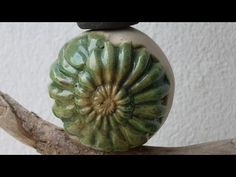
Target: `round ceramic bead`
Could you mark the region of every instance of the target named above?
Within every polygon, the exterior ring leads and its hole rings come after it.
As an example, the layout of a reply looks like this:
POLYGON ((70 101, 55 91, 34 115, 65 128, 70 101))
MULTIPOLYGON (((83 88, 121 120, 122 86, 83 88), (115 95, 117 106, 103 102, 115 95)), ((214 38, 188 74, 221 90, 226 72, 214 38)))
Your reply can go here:
POLYGON ((65 130, 71 135, 77 137, 80 142, 86 146, 99 150, 108 152, 115 151, 126 151, 144 144, 158 131, 165 121, 169 113, 172 104, 174 92, 174 78, 172 70, 166 57, 156 43, 145 34, 135 29, 129 28, 129 29, 113 31, 94 31, 86 32, 68 42, 61 50, 58 58, 52 66, 50 75, 52 80, 49 90, 50 95, 55 101, 53 108, 53 113, 64 122, 65 130))

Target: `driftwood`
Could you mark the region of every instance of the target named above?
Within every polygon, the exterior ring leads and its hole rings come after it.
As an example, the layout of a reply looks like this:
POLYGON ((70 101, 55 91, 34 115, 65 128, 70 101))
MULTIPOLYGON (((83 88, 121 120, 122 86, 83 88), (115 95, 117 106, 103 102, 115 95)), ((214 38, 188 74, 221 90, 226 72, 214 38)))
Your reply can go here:
POLYGON ((23 107, 13 99, 9 96, 1 92, 0 93, 0 127, 21 142, 34 148, 41 154, 46 155, 59 155, 57 154, 66 155, 121 155, 176 155, 208 155, 231 154, 236 154, 236 139, 226 140, 195 145, 184 147, 153 147, 145 146, 131 150, 131 151, 123 153, 106 153, 94 150, 84 146, 79 143, 74 137, 70 136, 62 129, 44 120, 35 114, 29 111, 23 107))

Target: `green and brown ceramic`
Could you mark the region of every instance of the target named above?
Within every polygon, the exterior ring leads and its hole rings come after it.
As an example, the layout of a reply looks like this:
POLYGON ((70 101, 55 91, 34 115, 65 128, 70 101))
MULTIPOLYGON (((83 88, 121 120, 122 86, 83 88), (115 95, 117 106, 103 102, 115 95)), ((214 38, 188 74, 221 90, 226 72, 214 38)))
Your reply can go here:
POLYGON ((109 152, 114 151, 126 151, 132 148, 145 144, 159 129, 165 120, 169 112, 172 103, 174 83, 171 68, 161 62, 158 57, 151 53, 140 40, 140 45, 135 45, 131 39, 127 38, 126 40, 116 43, 109 39, 110 34, 106 32, 86 32, 67 43, 61 50, 58 58, 52 66, 50 75, 52 82, 49 88, 50 95, 55 101, 53 108, 53 113, 64 122, 65 130, 70 134, 76 136, 81 143, 95 149, 109 152))

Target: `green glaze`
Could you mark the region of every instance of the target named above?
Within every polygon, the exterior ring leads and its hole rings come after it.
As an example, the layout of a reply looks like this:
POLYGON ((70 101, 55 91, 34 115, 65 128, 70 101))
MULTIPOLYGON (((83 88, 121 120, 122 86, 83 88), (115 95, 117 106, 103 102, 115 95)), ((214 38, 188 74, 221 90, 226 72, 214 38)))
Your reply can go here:
POLYGON ((78 137, 81 143, 95 149, 109 152, 114 151, 124 151, 141 145, 147 142, 161 126, 167 113, 166 114, 167 101, 169 93, 170 83, 166 76, 166 72, 160 62, 143 47, 134 47, 131 43, 122 43, 117 46, 114 45, 99 33, 93 32, 89 32, 84 35, 74 39, 67 43, 62 49, 56 62, 52 65, 50 75, 53 83, 49 86, 49 94, 55 101, 53 108, 53 113, 64 122, 65 130, 70 134, 78 137))

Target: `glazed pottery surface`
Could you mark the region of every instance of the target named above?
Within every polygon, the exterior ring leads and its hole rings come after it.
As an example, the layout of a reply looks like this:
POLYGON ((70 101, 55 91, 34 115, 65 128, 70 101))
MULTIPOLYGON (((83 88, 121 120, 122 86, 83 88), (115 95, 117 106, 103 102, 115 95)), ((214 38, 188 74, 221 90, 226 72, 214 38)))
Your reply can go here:
POLYGON ((52 80, 49 90, 49 94, 55 101, 53 108, 53 113, 64 122, 65 130, 71 135, 77 137, 80 142, 85 145, 95 149, 109 152, 114 151, 125 151, 135 147, 140 146, 148 141, 160 128, 166 119, 172 105, 174 90, 174 77, 170 66, 165 56, 156 43, 143 33, 130 28, 129 29, 113 31, 88 31, 68 42, 61 50, 58 58, 52 66, 50 75, 52 80))

